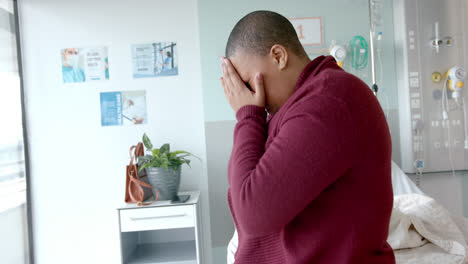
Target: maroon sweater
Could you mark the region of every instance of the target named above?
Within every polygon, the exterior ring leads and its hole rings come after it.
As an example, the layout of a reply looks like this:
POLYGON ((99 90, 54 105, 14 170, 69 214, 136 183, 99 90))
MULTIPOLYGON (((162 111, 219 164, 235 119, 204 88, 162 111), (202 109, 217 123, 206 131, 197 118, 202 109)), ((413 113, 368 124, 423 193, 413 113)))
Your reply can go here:
POLYGON ((391 143, 389 131, 384 114, 378 102, 367 85, 357 78, 341 69, 332 58, 322 56, 310 62, 299 77, 293 94, 277 113, 267 119, 264 109, 251 105, 242 107, 236 115, 238 121, 234 133, 234 144, 228 170, 228 201, 239 236, 239 244, 235 257, 236 263, 297 264, 301 263, 340 264, 354 263, 359 264, 382 264, 395 263, 393 251, 386 241, 393 200, 391 177, 391 143))

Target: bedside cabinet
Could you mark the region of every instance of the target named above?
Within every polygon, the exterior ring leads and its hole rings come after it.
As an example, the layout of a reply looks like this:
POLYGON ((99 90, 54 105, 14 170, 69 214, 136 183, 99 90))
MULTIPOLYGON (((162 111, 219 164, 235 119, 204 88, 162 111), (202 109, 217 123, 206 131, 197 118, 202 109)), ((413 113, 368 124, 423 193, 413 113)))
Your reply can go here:
POLYGON ((178 195, 189 194, 191 198, 184 203, 176 204, 171 204, 170 201, 158 201, 150 205, 144 206, 138 206, 134 204, 126 204, 124 207, 118 208, 120 235, 121 255, 122 263, 127 264, 147 263, 156 264, 202 264, 201 247, 201 235, 200 231, 201 221, 199 206, 199 198, 200 192, 182 192, 178 195))

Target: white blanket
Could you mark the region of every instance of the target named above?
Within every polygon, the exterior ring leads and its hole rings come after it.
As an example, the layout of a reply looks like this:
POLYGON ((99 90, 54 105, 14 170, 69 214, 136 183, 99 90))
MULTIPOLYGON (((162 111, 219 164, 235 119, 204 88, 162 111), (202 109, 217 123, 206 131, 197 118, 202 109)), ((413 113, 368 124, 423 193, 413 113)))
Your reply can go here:
POLYGON ((457 264, 468 263, 464 261, 467 254, 468 247, 466 243, 465 238, 468 233, 468 224, 466 219, 452 217, 449 212, 433 199, 429 197, 417 194, 407 194, 394 197, 394 208, 392 212, 388 241, 394 250, 397 264, 441 264, 457 264))

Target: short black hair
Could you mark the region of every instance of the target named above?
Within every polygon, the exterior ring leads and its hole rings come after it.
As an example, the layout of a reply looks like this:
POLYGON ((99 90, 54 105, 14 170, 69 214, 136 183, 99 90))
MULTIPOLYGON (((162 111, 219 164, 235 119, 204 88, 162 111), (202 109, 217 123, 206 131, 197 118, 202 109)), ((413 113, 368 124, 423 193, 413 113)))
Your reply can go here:
POLYGON ((307 56, 294 28, 290 21, 282 15, 274 12, 261 10, 262 11, 255 11, 248 14, 238 21, 232 30, 228 39, 225 52, 225 57, 230 58, 237 50, 242 50, 254 55, 264 56, 268 54, 272 46, 276 44, 282 45, 300 57, 307 56))

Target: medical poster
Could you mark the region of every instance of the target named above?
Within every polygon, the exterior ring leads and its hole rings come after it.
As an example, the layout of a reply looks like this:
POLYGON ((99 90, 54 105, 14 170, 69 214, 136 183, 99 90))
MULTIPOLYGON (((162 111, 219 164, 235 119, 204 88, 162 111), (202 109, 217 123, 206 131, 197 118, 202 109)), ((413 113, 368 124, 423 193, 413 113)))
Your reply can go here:
POLYGON ((321 17, 299 17, 295 18, 288 18, 294 27, 300 41, 303 46, 323 46, 322 21, 321 17))
POLYGON ((62 66, 62 75, 63 83, 75 83, 91 81, 105 80, 109 80, 108 49, 105 47, 101 47, 97 48, 68 48, 61 50, 62 66))
POLYGON ((177 44, 174 42, 156 42, 158 43, 138 44, 131 45, 132 54, 133 72, 133 78, 157 77, 162 76, 169 76, 178 75, 178 61, 177 44))
POLYGON ((100 94, 101 110, 101 126, 117 126, 128 125, 147 124, 146 91, 119 91, 117 92, 103 92, 100 94))

